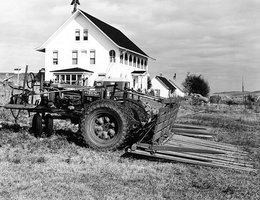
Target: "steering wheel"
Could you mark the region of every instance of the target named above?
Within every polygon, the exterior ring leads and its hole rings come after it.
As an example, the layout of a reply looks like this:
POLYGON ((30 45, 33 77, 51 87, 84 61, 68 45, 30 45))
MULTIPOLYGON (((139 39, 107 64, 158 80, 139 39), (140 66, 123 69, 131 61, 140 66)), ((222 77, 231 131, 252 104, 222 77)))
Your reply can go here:
POLYGON ((27 87, 30 89, 32 89, 34 86, 36 82, 35 76, 34 73, 30 72, 28 75, 27 80, 27 87))

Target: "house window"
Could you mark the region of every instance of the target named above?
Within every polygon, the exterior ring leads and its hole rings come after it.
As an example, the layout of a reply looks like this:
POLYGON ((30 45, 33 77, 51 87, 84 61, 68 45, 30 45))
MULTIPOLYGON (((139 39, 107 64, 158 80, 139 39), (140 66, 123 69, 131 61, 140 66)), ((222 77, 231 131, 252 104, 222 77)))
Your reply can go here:
POLYGON ((147 60, 145 60, 144 63, 144 68, 146 71, 147 67, 147 60))
POLYGON ((143 69, 144 64, 144 60, 142 58, 141 60, 141 69, 143 69))
POLYGON ((53 65, 58 65, 58 51, 53 51, 53 65))
POLYGON ((79 82, 82 78, 82 75, 77 75, 77 79, 79 82))
POLYGON ((78 64, 78 51, 72 51, 72 64, 76 64, 74 65, 78 64))
POLYGON ((66 82, 65 80, 66 84, 70 84, 70 75, 67 74, 66 77, 66 82))
POLYGON ((128 54, 126 52, 125 57, 125 64, 128 64, 128 54))
POLYGON ((155 96, 160 96, 160 89, 156 89, 154 90, 155 92, 155 96))
POLYGON ((110 52, 109 50, 110 62, 114 62, 115 64, 116 60, 116 54, 114 50, 111 50, 110 52))
POLYGON ((133 66, 136 67, 136 57, 134 57, 133 60, 133 66))
POLYGON ((72 74, 71 77, 71 84, 74 85, 76 84, 77 80, 77 75, 76 74, 72 74))
POLYGON ((84 29, 83 34, 83 40, 88 40, 88 30, 86 29, 84 29))
POLYGON ((138 58, 137 61, 137 68, 140 68, 140 58, 138 58))
POLYGON ((59 83, 60 82, 61 83, 65 83, 65 75, 60 75, 59 83))
POLYGON ((123 54, 121 54, 120 57, 120 63, 124 64, 123 63, 123 54))
POLYGON ((55 83, 63 83, 75 85, 82 85, 82 74, 54 74, 55 76, 55 83))
POLYGON ((55 79, 54 77, 54 83, 58 83, 59 81, 59 75, 54 75, 55 79))
POLYGON ((90 64, 95 64, 96 62, 96 54, 95 50, 91 50, 90 53, 90 64))
POLYGON ((132 66, 132 55, 130 55, 129 58, 129 65, 132 66))
POLYGON ((75 31, 75 40, 78 41, 80 40, 80 31, 81 30, 77 29, 75 31))

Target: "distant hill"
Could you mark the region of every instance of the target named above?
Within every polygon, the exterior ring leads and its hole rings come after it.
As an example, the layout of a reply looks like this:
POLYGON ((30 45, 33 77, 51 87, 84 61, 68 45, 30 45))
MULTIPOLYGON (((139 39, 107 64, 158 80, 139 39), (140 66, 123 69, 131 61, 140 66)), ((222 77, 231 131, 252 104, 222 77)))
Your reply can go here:
MULTIPOLYGON (((233 97, 238 96, 243 96, 243 92, 241 91, 228 91, 224 92, 217 92, 212 94, 212 95, 227 96, 233 97)), ((244 95, 248 95, 250 94, 254 96, 260 96, 260 91, 256 91, 250 92, 251 91, 246 91, 245 90, 244 95)))
POLYGON ((258 96, 260 96, 260 90, 252 92, 250 94, 258 96))

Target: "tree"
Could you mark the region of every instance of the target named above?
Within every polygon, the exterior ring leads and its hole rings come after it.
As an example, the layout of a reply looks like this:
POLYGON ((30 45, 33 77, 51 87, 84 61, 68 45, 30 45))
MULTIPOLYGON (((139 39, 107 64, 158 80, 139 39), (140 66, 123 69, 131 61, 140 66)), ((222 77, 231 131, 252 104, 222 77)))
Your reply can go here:
POLYGON ((208 96, 209 92, 210 92, 210 88, 209 83, 201 76, 203 75, 197 75, 188 73, 183 83, 182 84, 185 89, 185 91, 189 94, 195 93, 196 94, 201 94, 203 96, 208 96))

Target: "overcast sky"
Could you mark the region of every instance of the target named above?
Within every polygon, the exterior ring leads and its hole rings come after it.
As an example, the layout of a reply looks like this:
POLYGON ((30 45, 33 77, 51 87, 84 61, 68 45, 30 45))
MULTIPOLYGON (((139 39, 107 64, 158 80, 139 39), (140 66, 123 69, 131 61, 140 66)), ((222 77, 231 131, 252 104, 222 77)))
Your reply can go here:
MULTIPOLYGON (((188 72, 195 74, 202 74, 209 83, 212 92, 236 90, 241 90, 241 81, 244 76, 245 89, 251 91, 260 89, 260 0, 254 0, 138 0, 80 0, 81 4, 79 8, 119 29, 124 33, 145 52, 157 61, 149 60, 149 71, 152 78, 161 73, 168 78, 172 79, 173 75, 177 74, 177 83, 181 83, 188 72)), ((0 11, 0 72, 12 72, 14 67, 29 65, 29 71, 36 71, 44 66, 44 54, 35 50, 70 17, 72 9, 71 0, 54 0, 50 1, 42 0, 9 0, 1 2, 0 11)))

